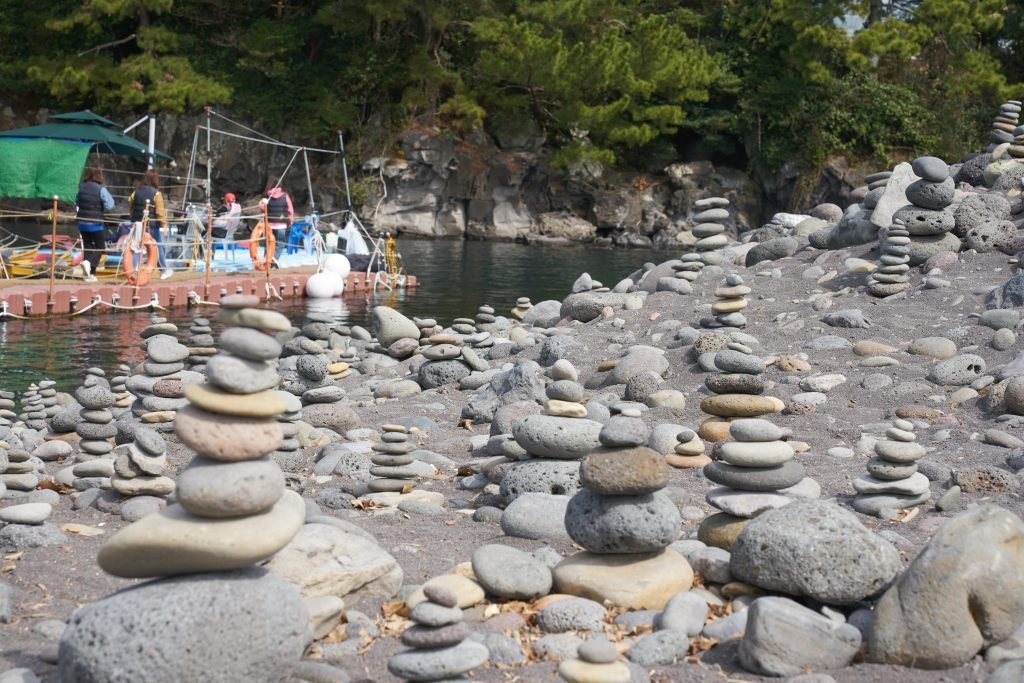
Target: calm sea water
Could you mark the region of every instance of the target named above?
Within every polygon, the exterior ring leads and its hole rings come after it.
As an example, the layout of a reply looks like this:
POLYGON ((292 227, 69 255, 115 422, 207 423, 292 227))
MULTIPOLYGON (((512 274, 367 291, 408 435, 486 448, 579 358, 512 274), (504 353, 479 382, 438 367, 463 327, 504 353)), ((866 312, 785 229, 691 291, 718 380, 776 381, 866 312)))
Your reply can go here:
MULTIPOLYGON (((297 322, 308 309, 331 314, 337 321, 365 325, 372 307, 385 304, 411 316, 434 317, 444 325, 456 317, 472 317, 481 304, 490 304, 502 315, 511 309, 519 296, 528 296, 535 302, 547 299, 561 299, 567 295, 574 280, 584 271, 610 287, 647 261, 658 262, 679 256, 675 251, 636 249, 601 249, 585 247, 531 246, 505 243, 402 239, 398 245, 409 272, 418 276, 419 288, 405 292, 347 295, 341 299, 293 301, 276 307, 297 322)), ((47 377, 56 380, 61 391, 75 388, 85 367, 99 366, 111 374, 118 364, 142 360, 139 331, 153 319, 150 312, 89 314, 61 319, 0 322, 0 389, 21 391, 34 381, 47 377)), ((174 309, 165 315, 185 331, 196 310, 174 309)))

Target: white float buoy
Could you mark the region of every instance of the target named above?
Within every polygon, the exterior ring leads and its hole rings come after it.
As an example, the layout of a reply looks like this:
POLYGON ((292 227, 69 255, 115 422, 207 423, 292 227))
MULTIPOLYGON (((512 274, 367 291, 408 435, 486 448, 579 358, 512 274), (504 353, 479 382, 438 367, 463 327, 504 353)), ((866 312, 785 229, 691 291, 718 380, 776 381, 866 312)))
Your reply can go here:
POLYGON ((344 289, 345 283, 344 279, 334 272, 324 271, 313 275, 306 281, 305 292, 306 296, 310 298, 330 298, 341 295, 344 289))
POLYGON ((351 271, 351 264, 345 255, 341 254, 329 254, 324 259, 323 266, 323 270, 335 273, 340 276, 343 280, 348 276, 351 271))

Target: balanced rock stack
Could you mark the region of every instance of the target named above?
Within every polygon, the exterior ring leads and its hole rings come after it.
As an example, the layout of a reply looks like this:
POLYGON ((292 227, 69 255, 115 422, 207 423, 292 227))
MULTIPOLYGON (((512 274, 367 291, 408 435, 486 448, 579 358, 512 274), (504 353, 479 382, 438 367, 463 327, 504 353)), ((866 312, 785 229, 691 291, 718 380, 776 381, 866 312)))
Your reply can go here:
POLYGON ((859 191, 866 192, 861 200, 861 206, 868 211, 873 211, 877 206, 893 174, 891 170, 886 170, 868 175, 864 180, 866 187, 859 191))
POLYGON ((283 391, 279 393, 286 402, 286 409, 277 418, 283 438, 280 443, 270 457, 286 472, 295 472, 301 470, 306 464, 305 458, 300 451, 301 444, 298 438, 299 428, 297 424, 302 418, 302 401, 293 395, 283 391))
POLYGON ((725 327, 742 328, 746 326, 747 322, 742 312, 748 305, 746 297, 751 292, 751 288, 744 284, 742 277, 737 274, 729 274, 724 281, 724 286, 717 288, 714 293, 717 300, 712 305, 713 318, 703 318, 699 321, 701 326, 709 329, 725 327))
POLYGON ((518 297, 514 308, 510 312, 511 316, 517 320, 523 320, 527 313, 533 306, 530 297, 518 297))
POLYGON ((994 121, 990 137, 991 143, 990 151, 1000 144, 1007 143, 1014 143, 1015 130, 1019 124, 1019 118, 1021 110, 1021 101, 1011 100, 1000 106, 1000 111, 994 121))
POLYGON ((17 415, 14 411, 16 394, 10 391, 0 390, 0 426, 10 426, 13 421, 17 419, 17 415))
POLYGON ((1011 157, 1017 160, 1021 160, 1024 159, 1024 126, 1018 126, 1014 131, 1014 139, 1007 151, 1011 157))
POLYGON ((479 330, 483 329, 483 326, 495 323, 497 319, 495 315, 495 309, 490 304, 485 304, 478 307, 478 310, 475 316, 475 320, 476 328, 479 330))
POLYGON ((569 683, 629 683, 632 679, 630 670, 619 658, 618 650, 611 642, 603 638, 594 638, 580 644, 577 650, 577 658, 564 660, 559 664, 558 672, 561 678, 569 683))
POLYGON ((82 407, 79 414, 80 419, 74 430, 81 437, 80 446, 82 452, 77 459, 80 461, 107 456, 113 449, 112 440, 117 434, 117 428, 113 421, 114 417, 110 409, 114 404, 115 397, 104 377, 87 371, 82 384, 75 392, 74 397, 82 407))
POLYGON ((420 331, 420 337, 425 339, 436 334, 440 334, 443 329, 437 322, 436 319, 430 318, 420 318, 414 317, 412 320, 416 326, 420 331))
POLYGON ((289 329, 287 318, 275 312, 248 308, 259 303, 258 297, 230 296, 222 299, 218 320, 230 328, 220 338, 221 351, 207 362, 209 384, 187 384, 185 391, 191 404, 179 411, 174 428, 182 443, 199 453, 178 477, 175 503, 144 516, 111 536, 98 551, 98 563, 107 573, 126 578, 169 577, 110 595, 75 612, 62 636, 59 651, 60 680, 130 680, 165 681, 208 680, 242 680, 264 683, 288 680, 308 641, 309 615, 297 586, 257 566, 291 542, 304 523, 306 508, 299 494, 286 490, 282 471, 268 456, 283 439, 276 417, 287 406, 278 392, 269 390, 278 379, 265 349, 272 347, 261 330, 289 329), (232 632, 232 647, 223 647, 225 632, 232 632))
POLYGON ((402 425, 384 424, 380 440, 372 445, 371 468, 370 473, 374 478, 368 482, 368 487, 371 492, 396 492, 407 493, 415 487, 416 471, 409 467, 415 460, 409 454, 416 448, 415 444, 410 442, 408 429, 402 425))
POLYGON ((741 345, 729 341, 726 348, 719 350, 714 357, 714 365, 720 372, 709 375, 705 381, 705 386, 716 395, 703 399, 700 410, 711 416, 703 421, 698 430, 699 435, 707 441, 716 442, 729 438, 729 424, 733 419, 755 417, 783 411, 785 404, 777 397, 760 395, 766 390, 766 383, 763 377, 766 367, 763 359, 751 353, 741 345))
POLYGON ((214 355, 217 351, 209 320, 204 317, 197 316, 193 318, 189 330, 189 335, 186 340, 189 353, 187 360, 188 369, 201 372, 209 358, 214 355))
MULTIPOLYGON (((239 295, 222 298, 218 320, 231 327, 219 337, 221 351, 207 362, 209 384, 187 384, 185 391, 189 404, 179 412, 174 431, 183 444, 199 453, 177 478, 176 503, 115 533, 99 551, 100 567, 117 576, 135 578, 244 568, 268 558, 289 542, 303 523, 306 510, 300 496, 285 490, 283 472, 268 455, 282 442, 282 431, 275 417, 287 408, 285 400, 273 389, 278 378, 267 349, 274 350, 278 343, 261 331, 289 329, 288 319, 276 312, 251 308, 259 303, 259 298, 239 295)), ((150 454, 159 448, 138 442, 134 444, 150 454)))
POLYGON ((693 245, 694 252, 682 255, 682 265, 677 267, 677 277, 691 281, 695 280, 706 265, 718 265, 721 261, 721 257, 717 252, 730 244, 725 223, 730 217, 728 208, 730 204, 728 199, 721 197, 712 197, 699 200, 694 203, 695 214, 693 218, 695 224, 691 231, 696 240, 693 245))
POLYGON ((929 500, 931 496, 929 479, 919 471, 916 461, 925 455, 926 449, 916 442, 916 436, 913 431, 913 423, 905 420, 895 420, 892 427, 886 431, 886 438, 875 443, 875 456, 867 464, 867 474, 854 479, 853 485, 857 493, 852 502, 854 509, 864 514, 888 518, 894 510, 915 507, 929 500))
POLYGON ((43 404, 43 398, 40 394, 39 386, 33 383, 26 390, 22 395, 21 402, 23 412, 19 417, 30 430, 43 431, 47 428, 47 417, 45 407, 43 404))
POLYGON ((952 232, 955 227, 954 213, 946 210, 954 201, 955 185, 949 174, 949 166, 943 161, 935 157, 923 156, 912 161, 912 170, 920 179, 907 186, 905 193, 911 204, 896 210, 893 219, 902 223, 911 237, 908 247, 909 267, 921 265, 933 254, 945 251, 958 252, 961 246, 960 241, 952 232))
POLYGON ((397 653, 388 660, 388 670, 393 676, 412 681, 467 681, 462 675, 484 664, 489 657, 488 648, 481 643, 469 640, 470 630, 463 621, 464 615, 458 604, 458 596, 449 588, 427 584, 422 588, 426 599, 413 607, 409 616, 415 625, 405 630, 401 636, 402 644, 412 649, 397 653))
POLYGON ((39 388, 40 404, 47 420, 58 414, 62 409, 57 398, 56 382, 52 380, 45 380, 39 383, 39 388))
POLYGON ((115 396, 115 402, 112 409, 116 417, 131 407, 135 397, 128 390, 126 385, 131 371, 129 366, 122 364, 114 374, 110 381, 111 390, 115 396))
POLYGON ((712 460, 705 454, 705 445, 702 439, 691 429, 683 429, 677 435, 677 441, 673 453, 666 455, 666 461, 670 466, 681 469, 693 469, 702 468, 712 460))
POLYGON ((10 497, 10 491, 30 492, 35 490, 45 474, 44 465, 39 459, 33 457, 26 451, 19 448, 4 449, 0 448, 0 495, 10 497), (2 493, 6 488, 7 494, 2 493))
POLYGON ((871 273, 867 290, 873 296, 881 298, 891 296, 910 288, 908 272, 910 259, 909 254, 910 234, 897 219, 889 229, 883 245, 880 260, 881 264, 877 270, 871 273))
POLYGON ((603 602, 608 600, 617 606, 633 609, 660 609, 673 594, 691 588, 692 572, 686 560, 666 548, 679 538, 681 518, 677 507, 661 490, 669 484, 669 468, 661 454, 644 446, 650 435, 636 408, 626 408, 621 414, 611 417, 599 432, 600 448, 593 449, 583 458, 580 469, 581 489, 569 501, 565 515, 565 527, 572 540, 586 550, 562 561, 553 571, 556 591, 603 602), (627 576, 629 584, 617 580, 627 576))
POLYGON ((741 419, 730 423, 730 434, 733 440, 721 444, 718 450, 720 460, 708 464, 703 471, 706 478, 719 486, 708 492, 706 499, 709 504, 721 511, 704 519, 698 531, 698 538, 709 545, 725 546, 720 530, 725 529, 739 530, 752 518, 765 511, 783 506, 798 498, 817 498, 820 494, 820 486, 812 479, 805 477, 804 467, 793 460, 795 453, 793 448, 783 440, 786 435, 781 428, 764 419, 741 419))
POLYGON ((481 334, 489 338, 491 333, 485 332, 477 333, 475 329, 467 334, 456 332, 463 325, 457 322, 453 327, 454 334, 436 334, 427 339, 427 345, 420 352, 426 360, 419 368, 419 383, 424 388, 433 388, 457 382, 475 370, 485 370, 489 367, 466 343, 467 339, 482 341, 474 335, 481 334))
POLYGON ((175 481, 163 475, 166 465, 166 443, 160 434, 146 427, 138 427, 133 430, 133 442, 114 447, 114 473, 110 480, 110 487, 122 495, 128 497, 144 495, 155 496, 167 496, 175 491, 175 481))
POLYGON ((132 413, 146 423, 154 424, 159 431, 171 431, 177 410, 187 405, 184 395, 181 372, 185 369, 185 361, 189 355, 189 348, 179 343, 174 335, 178 327, 159 318, 157 321, 143 329, 140 333, 144 340, 142 347, 146 354, 146 359, 141 365, 142 373, 131 376, 125 386, 138 397, 132 406, 132 413))

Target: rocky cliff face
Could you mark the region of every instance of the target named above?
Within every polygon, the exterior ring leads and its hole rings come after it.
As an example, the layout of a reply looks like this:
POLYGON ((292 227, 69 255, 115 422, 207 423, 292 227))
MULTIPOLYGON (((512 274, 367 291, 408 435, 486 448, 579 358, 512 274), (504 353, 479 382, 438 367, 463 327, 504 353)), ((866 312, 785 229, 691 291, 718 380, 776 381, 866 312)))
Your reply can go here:
MULTIPOLYGON (((362 218, 378 228, 407 235, 492 240, 597 242, 620 245, 676 244, 690 242, 694 201, 707 196, 726 196, 735 210, 735 229, 741 233, 758 227, 777 210, 802 210, 826 200, 847 205, 851 189, 861 182, 863 173, 840 158, 831 161, 816 180, 805 206, 792 206, 797 170, 788 168, 768 178, 754 178, 742 171, 705 161, 676 162, 657 174, 616 173, 590 165, 552 170, 542 138, 535 135, 497 142, 481 132, 462 139, 438 128, 414 127, 400 137, 395 156, 367 160, 360 169, 351 169, 353 182, 359 185, 356 198, 366 197, 359 209, 362 218)), ((215 196, 230 190, 251 206, 270 179, 289 169, 284 180, 300 214, 309 210, 311 199, 319 212, 334 212, 347 206, 339 156, 309 153, 313 195, 308 194, 302 155, 292 161, 293 150, 216 134, 212 135, 212 190, 215 196)), ((164 185, 184 186, 197 125, 205 123, 205 115, 174 118, 162 115, 158 122, 157 145, 176 158, 164 185)), ((200 131, 191 200, 205 204, 207 163, 205 131, 200 131)), ((0 104, 0 130, 44 122, 46 110, 19 114, 0 104)), ((139 171, 138 161, 106 156, 100 162, 106 167, 139 171)), ((215 118, 211 127, 237 133, 245 132, 215 118)), ((273 131, 276 138, 295 142, 300 136, 288 131, 273 131)), ((183 189, 173 188, 167 192, 175 204, 181 201, 183 189)))

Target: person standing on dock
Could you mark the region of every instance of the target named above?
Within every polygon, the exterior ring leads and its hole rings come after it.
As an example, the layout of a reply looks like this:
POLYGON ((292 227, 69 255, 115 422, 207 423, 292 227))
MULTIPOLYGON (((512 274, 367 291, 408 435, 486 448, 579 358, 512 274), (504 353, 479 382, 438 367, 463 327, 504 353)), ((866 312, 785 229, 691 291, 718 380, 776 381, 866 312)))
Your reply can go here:
MULTIPOLYGON (((104 222, 104 214, 114 208, 114 200, 104 184, 102 169, 95 167, 88 167, 85 171, 76 197, 77 215, 77 224, 83 244, 84 254, 83 264, 86 269, 86 282, 96 282, 95 274, 101 257, 106 249, 104 222)), ((50 245, 55 251, 57 245, 50 245)))
POLYGON ((289 194, 279 186, 279 182, 275 179, 268 184, 264 201, 266 206, 269 228, 273 230, 276 242, 274 258, 278 259, 287 244, 289 230, 293 221, 294 213, 293 205, 289 194))
POLYGON ((162 194, 159 189, 159 177, 155 169, 149 169, 144 175, 136 189, 129 198, 130 206, 130 218, 133 224, 141 222, 148 212, 148 224, 150 234, 158 245, 159 261, 159 266, 162 271, 161 279, 167 279, 173 275, 173 271, 167 265, 165 251, 162 238, 162 231, 168 227, 168 221, 162 194))

